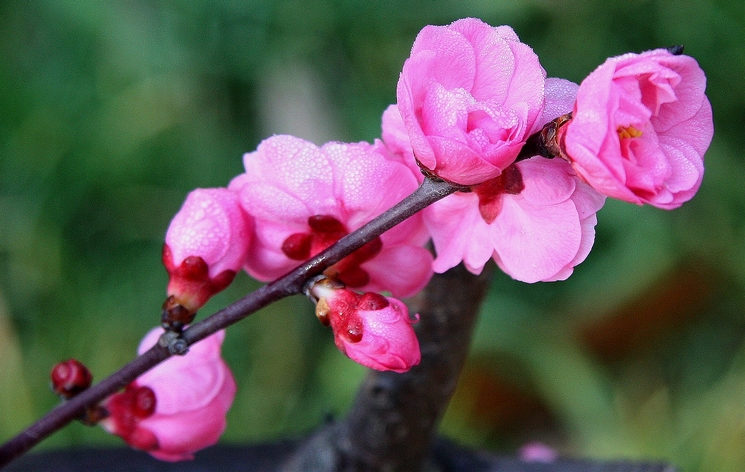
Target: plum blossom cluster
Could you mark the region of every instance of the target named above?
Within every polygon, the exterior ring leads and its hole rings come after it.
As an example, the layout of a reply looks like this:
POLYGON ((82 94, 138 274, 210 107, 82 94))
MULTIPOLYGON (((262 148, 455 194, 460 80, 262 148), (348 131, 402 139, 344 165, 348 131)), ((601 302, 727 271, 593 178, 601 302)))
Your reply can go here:
MULTIPOLYGON (((342 239, 412 193, 425 178, 446 181, 459 190, 364 245, 326 271, 306 287, 320 321, 332 329, 336 346, 351 359, 373 369, 405 372, 420 363, 419 347, 413 326, 416 319, 396 297, 408 297, 423 289, 434 272, 441 273, 461 263, 477 275, 491 259, 510 277, 526 282, 565 280, 587 256, 594 242, 597 214, 607 197, 673 210, 694 196, 703 179, 703 159, 713 134, 712 111, 705 93, 706 78, 695 60, 677 49, 662 49, 610 58, 579 84, 547 76, 535 52, 508 26, 494 27, 469 17, 445 26, 427 26, 418 34, 397 85, 397 102, 383 112, 381 138, 373 142, 316 144, 288 135, 271 136, 242 158, 245 170, 225 187, 192 191, 168 228, 162 259, 170 278, 162 318, 164 328, 179 333, 211 296, 224 289, 241 269, 260 281, 271 282, 342 239), (436 256, 425 246, 432 241, 436 256)), ((130 444, 165 460, 178 460, 217 440, 235 390, 231 374, 218 355, 222 336, 197 344, 190 355, 164 363, 107 401, 104 427, 130 444), (185 375, 176 390, 176 375, 185 375)), ((143 343, 150 346, 156 339, 149 337, 143 343)))
POLYGON ((398 82, 397 107, 383 116, 383 138, 394 150, 432 175, 470 188, 470 193, 462 192, 446 198, 424 211, 424 218, 438 255, 433 268, 439 273, 462 262, 471 272, 479 273, 490 257, 511 277, 526 282, 564 280, 572 273, 574 267, 585 259, 593 243, 596 214, 607 196, 638 204, 648 203, 663 209, 676 208, 696 194, 703 176, 703 157, 713 135, 711 107, 705 95, 705 76, 693 58, 663 49, 611 58, 588 76, 579 86, 563 79, 547 78, 534 51, 520 42, 512 29, 504 26, 493 28, 476 19, 463 19, 444 27, 428 26, 418 36, 398 82), (539 142, 534 146, 526 145, 532 135, 539 142))
MULTIPOLYGON (((212 295, 226 286, 223 282, 242 268, 256 279, 268 282, 280 277, 378 216, 416 190, 419 183, 410 165, 379 140, 373 143, 329 143, 319 146, 296 137, 282 135, 269 138, 259 144, 257 150, 244 156, 245 172, 234 178, 226 189, 199 189, 192 192, 168 229, 162 258, 170 276, 167 301, 164 305, 164 324, 170 328, 190 322, 195 312, 212 295)), ((419 362, 419 351, 408 310, 400 301, 377 294, 387 291, 396 297, 409 297, 424 288, 433 273, 433 255, 424 246, 429 239, 422 214, 417 214, 378 237, 324 271, 323 277, 330 281, 324 295, 310 297, 329 306, 323 318, 333 330, 337 346, 348 356, 366 366, 382 370, 406 371, 419 362), (335 303, 332 292, 352 296, 373 296, 380 303, 366 304, 335 303), (351 336, 348 331, 353 324, 357 331, 351 336), (382 322, 389 327, 379 331, 382 322)))
POLYGON ((171 276, 164 316, 167 325, 188 323, 196 310, 213 294, 222 289, 241 268, 260 281, 272 281, 365 224, 412 192, 424 178, 443 179, 461 189, 372 241, 324 272, 325 279, 308 289, 320 319, 333 329, 336 346, 352 359, 374 369, 404 371, 419 363, 419 354, 410 316, 399 300, 378 294, 385 291, 401 298, 419 292, 434 272, 443 272, 462 262, 472 273, 479 273, 490 259, 513 278, 527 282, 565 280, 587 256, 594 242, 596 215, 607 197, 671 210, 693 197, 703 178, 703 157, 713 134, 711 108, 705 94, 705 76, 693 58, 665 49, 610 58, 579 85, 560 78, 547 78, 536 54, 507 26, 492 27, 476 19, 463 19, 446 26, 427 26, 418 34, 397 85, 397 102, 383 113, 381 139, 371 144, 330 142, 320 146, 292 136, 272 136, 243 158, 245 170, 224 189, 195 190, 174 219, 165 239, 164 262, 171 276), (423 245, 431 240, 437 253, 435 258, 423 245))
POLYGON ((526 282, 565 280, 586 257, 594 241, 596 214, 608 197, 672 210, 694 196, 703 178, 703 157, 713 135, 711 107, 704 93, 706 78, 694 59, 675 50, 662 49, 610 58, 579 85, 560 78, 547 78, 536 54, 507 26, 493 27, 470 17, 445 26, 427 26, 418 34, 397 85, 397 102, 383 113, 381 139, 372 143, 329 143, 319 146, 292 136, 272 136, 244 157, 245 172, 234 179, 226 189, 195 190, 169 228, 163 258, 171 276, 168 310, 192 313, 213 293, 220 290, 241 267, 258 280, 271 281, 334 243, 407 195, 426 177, 449 181, 463 190, 436 203, 329 269, 326 275, 354 289, 373 292, 388 291, 401 298, 420 290, 433 271, 442 272, 460 263, 477 274, 491 258, 511 277, 526 282), (422 245, 430 239, 435 247, 436 259, 422 245), (214 214, 203 209, 223 208, 214 214))

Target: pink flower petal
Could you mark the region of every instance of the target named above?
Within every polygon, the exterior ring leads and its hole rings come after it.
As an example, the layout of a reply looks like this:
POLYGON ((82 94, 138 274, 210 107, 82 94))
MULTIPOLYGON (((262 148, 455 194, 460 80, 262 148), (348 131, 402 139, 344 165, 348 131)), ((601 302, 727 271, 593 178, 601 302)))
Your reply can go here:
POLYGON ((389 290, 396 297, 402 298, 412 296, 422 290, 431 277, 433 271, 432 266, 433 256, 426 248, 413 248, 409 246, 397 245, 399 246, 384 246, 383 250, 376 256, 375 263, 364 263, 361 267, 367 271, 370 276, 371 282, 365 289, 377 292, 389 290), (378 281, 385 281, 384 285, 378 281))
POLYGON ((578 85, 568 80, 556 78, 547 78, 545 84, 545 100, 542 117, 536 123, 531 133, 538 131, 544 124, 549 122, 562 115, 572 112, 579 87, 578 85))
POLYGON ((573 260, 580 247, 581 233, 577 211, 572 201, 566 201, 548 206, 535 207, 515 198, 505 197, 504 206, 497 225, 493 229, 493 244, 498 247, 496 261, 502 270, 518 280, 531 283, 551 278, 573 260), (573 220, 577 221, 574 226, 565 223, 573 220))
POLYGON ((594 239, 595 214, 604 202, 604 197, 577 179, 567 162, 534 157, 517 164, 525 188, 517 194, 505 193, 501 195, 496 217, 488 225, 479 212, 479 197, 474 194, 455 194, 435 203, 425 211, 425 222, 431 233, 437 254, 433 267, 436 272, 442 272, 463 261, 470 272, 479 273, 489 258, 493 258, 503 271, 515 279, 527 282, 562 280, 570 275, 574 267, 585 259, 594 239))
POLYGON ((478 197, 472 193, 464 194, 459 193, 447 197, 424 210, 425 222, 432 236, 437 255, 433 265, 434 272, 442 273, 463 261, 469 271, 479 274, 486 262, 491 258, 494 251, 486 224, 480 214, 478 207, 478 197))

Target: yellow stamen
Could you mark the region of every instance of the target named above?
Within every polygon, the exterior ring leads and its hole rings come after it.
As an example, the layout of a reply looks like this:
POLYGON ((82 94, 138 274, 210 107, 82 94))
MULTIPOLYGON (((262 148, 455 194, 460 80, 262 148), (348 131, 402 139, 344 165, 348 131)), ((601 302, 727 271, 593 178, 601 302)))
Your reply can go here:
POLYGON ((626 127, 620 126, 616 129, 620 139, 624 139, 637 138, 642 136, 643 132, 640 130, 632 126, 626 127))

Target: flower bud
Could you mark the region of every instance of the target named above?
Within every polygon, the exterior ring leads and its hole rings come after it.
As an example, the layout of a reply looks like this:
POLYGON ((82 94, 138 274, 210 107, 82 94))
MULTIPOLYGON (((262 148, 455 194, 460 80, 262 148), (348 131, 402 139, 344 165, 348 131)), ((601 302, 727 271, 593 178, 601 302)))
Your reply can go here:
POLYGON ((61 362, 55 365, 51 371, 50 375, 51 381, 51 387, 55 394, 67 399, 72 397, 89 388, 92 382, 92 375, 88 369, 81 363, 74 359, 61 362))
MULTIPOLYGON (((227 365, 219 355, 224 337, 223 330, 193 345, 187 355, 170 358, 139 377, 123 391, 108 398, 103 405, 110 415, 99 423, 109 432, 120 436, 133 448, 147 451, 156 458, 167 461, 176 461, 193 458, 193 453, 216 443, 226 426, 226 414, 232 403, 236 389, 235 381, 227 365)), ((163 331, 157 327, 144 338, 138 350, 141 354, 157 343, 163 331)))
POLYGON ((311 288, 310 292, 317 300, 317 315, 322 322, 331 326, 336 346, 351 359, 367 367, 382 371, 406 372, 420 362, 421 357, 418 340, 411 325, 419 318, 411 319, 406 305, 397 299, 370 292, 362 294, 321 281, 311 288))
POLYGON ((196 311, 204 305, 210 297, 227 287, 232 281, 236 273, 244 264, 251 240, 251 223, 249 217, 240 207, 236 194, 224 188, 196 189, 189 194, 181 209, 172 220, 166 235, 162 258, 169 275, 168 296, 164 304, 163 322, 165 327, 178 330, 192 321, 196 311))

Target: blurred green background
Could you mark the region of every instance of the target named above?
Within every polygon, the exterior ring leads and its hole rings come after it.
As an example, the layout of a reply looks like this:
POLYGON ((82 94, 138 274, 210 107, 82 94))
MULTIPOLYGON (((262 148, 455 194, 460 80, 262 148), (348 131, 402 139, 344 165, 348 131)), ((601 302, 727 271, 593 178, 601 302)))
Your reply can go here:
MULTIPOLYGON (((157 324, 167 277, 160 264, 161 238, 189 189, 224 185, 241 170, 241 155, 272 133, 292 133, 316 142, 372 140, 380 134, 380 114, 395 98, 396 80, 417 32, 426 24, 446 24, 461 17, 478 16, 492 25, 509 24, 538 54, 549 75, 580 81, 608 56, 683 43, 706 72, 717 132, 706 158, 707 172, 698 197, 673 213, 610 201, 599 214, 595 249, 567 282, 526 285, 498 273, 483 312, 467 367, 441 430, 466 444, 512 453, 524 442, 539 439, 570 455, 665 459, 691 471, 745 471, 745 163, 741 151, 745 116, 745 4, 739 0, 633 0, 598 2, 574 0, 393 0, 159 1, 7 1, 0 2, 0 441, 9 438, 57 403, 48 389, 48 371, 55 362, 74 356, 88 365, 99 380, 131 358, 144 331, 157 324)), ((364 370, 337 352, 329 333, 314 319, 308 302, 297 297, 277 304, 229 329, 224 351, 240 386, 224 441, 245 442, 265 441, 305 431, 347 408, 364 370)), ((39 447, 121 442, 99 430, 74 424, 50 438, 39 447)), ((201 312, 206 315, 258 286, 244 274, 201 312)))

